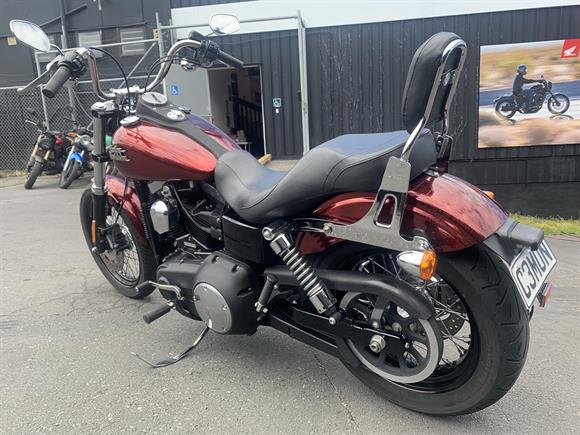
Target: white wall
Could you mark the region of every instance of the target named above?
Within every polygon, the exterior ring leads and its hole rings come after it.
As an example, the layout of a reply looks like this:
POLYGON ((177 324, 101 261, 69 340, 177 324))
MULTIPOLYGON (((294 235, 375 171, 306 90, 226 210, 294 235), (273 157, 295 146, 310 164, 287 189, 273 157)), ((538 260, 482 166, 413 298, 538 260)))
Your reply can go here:
MULTIPOLYGON (((364 23, 394 21, 420 18, 513 10, 571 5, 579 5, 579 0, 410 0, 404 1, 394 0, 261 0, 257 1, 171 9, 172 25, 207 24, 211 16, 218 13, 227 13, 235 15, 241 20, 258 19, 295 15, 299 9, 307 28, 364 23)), ((239 33, 249 33, 290 29, 296 29, 296 19, 281 20, 255 23, 243 23, 239 33)), ((186 38, 189 28, 177 31, 178 38, 186 38)), ((204 34, 210 32, 206 26, 195 27, 204 34)))

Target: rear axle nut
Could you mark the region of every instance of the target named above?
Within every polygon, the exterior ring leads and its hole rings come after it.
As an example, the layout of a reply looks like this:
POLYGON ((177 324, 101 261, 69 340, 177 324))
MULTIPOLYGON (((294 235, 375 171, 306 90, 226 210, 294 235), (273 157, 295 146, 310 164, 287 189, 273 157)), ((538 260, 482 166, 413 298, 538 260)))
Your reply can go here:
POLYGON ((383 336, 376 334, 371 337, 371 339, 369 343, 369 347, 371 351, 378 354, 379 353, 386 347, 386 342, 383 336))

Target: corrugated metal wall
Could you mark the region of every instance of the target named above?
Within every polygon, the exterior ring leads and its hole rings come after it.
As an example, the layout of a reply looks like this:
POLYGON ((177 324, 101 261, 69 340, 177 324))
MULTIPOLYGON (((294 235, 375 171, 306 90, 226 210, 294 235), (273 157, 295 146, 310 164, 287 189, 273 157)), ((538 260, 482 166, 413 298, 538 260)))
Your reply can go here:
POLYGON ((263 109, 265 124, 265 138, 268 151, 278 157, 297 157, 302 154, 302 141, 298 52, 297 30, 265 33, 234 35, 223 37, 217 39, 224 50, 241 59, 248 65, 261 65, 263 109), (281 98, 282 106, 279 113, 275 113, 273 106, 273 98, 281 98))

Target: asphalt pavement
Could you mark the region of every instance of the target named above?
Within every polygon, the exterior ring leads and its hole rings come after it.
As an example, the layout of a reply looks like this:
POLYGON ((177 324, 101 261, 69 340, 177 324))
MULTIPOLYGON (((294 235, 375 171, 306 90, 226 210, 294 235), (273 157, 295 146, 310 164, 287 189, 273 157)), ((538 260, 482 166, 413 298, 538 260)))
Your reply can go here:
POLYGON ((526 367, 514 387, 500 402, 476 414, 450 418, 435 418, 408 411, 381 399, 352 376, 337 360, 310 348, 278 332, 263 328, 251 337, 221 336, 211 332, 190 357, 171 367, 153 371, 131 355, 132 350, 152 359, 163 359, 190 344, 202 326, 173 313, 148 326, 140 318, 161 299, 156 295, 139 302, 119 296, 97 270, 82 238, 78 216, 78 202, 87 179, 75 182, 70 190, 59 190, 56 178, 41 178, 34 190, 26 191, 20 186, 0 187, 0 434, 56 433, 60 434, 191 433, 351 433, 355 434, 388 433, 540 433, 571 434, 580 432, 580 326, 580 238, 562 237, 547 239, 560 262, 551 277, 555 285, 547 308, 537 309, 531 324, 531 341, 526 367))

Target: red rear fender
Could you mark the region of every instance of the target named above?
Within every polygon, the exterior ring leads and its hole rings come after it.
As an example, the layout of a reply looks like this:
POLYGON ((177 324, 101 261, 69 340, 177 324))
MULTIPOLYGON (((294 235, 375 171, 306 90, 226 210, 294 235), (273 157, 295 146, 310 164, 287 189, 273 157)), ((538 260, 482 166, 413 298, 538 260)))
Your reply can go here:
MULTIPOLYGON (((422 175, 411 183, 402 222, 402 234, 412 235, 414 230, 422 230, 438 252, 447 252, 461 250, 478 243, 492 235, 506 220, 507 214, 498 204, 473 185, 451 175, 446 174, 436 177, 422 175)), ((357 221, 369 210, 375 195, 367 192, 358 192, 339 195, 323 203, 314 213, 314 217, 345 224, 357 221)), ((300 249, 304 254, 320 252, 339 240, 317 233, 306 232, 299 235, 297 242, 300 249)))

